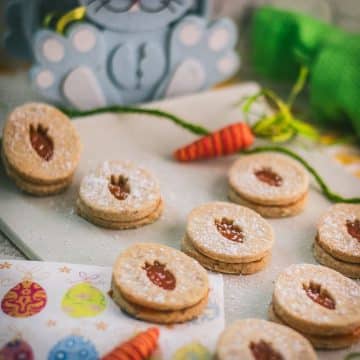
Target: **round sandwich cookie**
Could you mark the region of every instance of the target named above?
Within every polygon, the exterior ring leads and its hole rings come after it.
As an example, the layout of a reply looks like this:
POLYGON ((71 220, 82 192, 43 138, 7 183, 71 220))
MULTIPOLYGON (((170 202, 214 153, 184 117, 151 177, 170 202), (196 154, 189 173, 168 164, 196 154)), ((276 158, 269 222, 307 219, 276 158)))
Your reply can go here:
POLYGON ((250 209, 238 205, 222 202, 215 202, 202 205, 196 208, 189 214, 187 227, 185 236, 182 243, 182 249, 185 253, 194 258, 198 261, 206 268, 213 271, 232 274, 251 274, 262 270, 269 262, 274 241, 274 237, 272 228, 269 223, 258 214, 250 209))
POLYGON ((192 319, 200 315, 207 305, 209 293, 208 275, 198 262, 179 251, 169 247, 158 244, 146 243, 140 243, 130 247, 119 256, 113 268, 111 291, 112 298, 123 311, 137 318, 147 321, 166 324, 181 323, 192 319))
POLYGON ((309 185, 309 178, 307 172, 302 166, 292 159, 284 155, 276 153, 265 153, 261 154, 256 154, 240 157, 231 168, 229 174, 229 197, 231 201, 251 208, 260 214, 265 217, 272 218, 287 217, 296 215, 302 212, 307 202, 309 185))
POLYGON ((269 316, 271 320, 291 327, 308 338, 316 348, 325 349, 334 349, 348 347, 360 341, 360 287, 356 282, 331 269, 319 265, 300 264, 290 266, 280 275, 275 284, 272 302, 269 311, 269 316))
POLYGON ((322 247, 319 243, 317 238, 314 243, 313 250, 314 256, 318 263, 333 269, 339 272, 348 277, 355 279, 360 279, 360 264, 357 264, 343 261, 336 258, 331 255, 326 251, 322 247))
POLYGON ((314 255, 317 261, 322 264, 340 272, 349 277, 356 278, 360 278, 360 205, 342 204, 338 204, 331 207, 321 218, 318 225, 318 230, 314 245, 314 255))
POLYGON ((316 360, 317 356, 309 341, 297 332, 288 327, 264 320, 256 319, 245 319, 237 321, 225 329, 218 340, 216 354, 218 360, 252 360, 256 359, 283 360, 287 359, 296 360, 316 360))
POLYGON ((5 169, 7 173, 21 190, 34 195, 43 196, 58 193, 70 185, 75 171, 80 159, 81 149, 81 143, 78 133, 68 117, 54 107, 40 103, 29 103, 17 108, 9 114, 3 130, 2 157, 5 169))
POLYGON ((85 176, 81 182, 77 204, 78 213, 87 220, 99 226, 111 229, 127 229, 140 227, 155 222, 161 215, 163 208, 163 203, 158 182, 149 172, 129 162, 119 161, 106 161, 94 171, 85 176))

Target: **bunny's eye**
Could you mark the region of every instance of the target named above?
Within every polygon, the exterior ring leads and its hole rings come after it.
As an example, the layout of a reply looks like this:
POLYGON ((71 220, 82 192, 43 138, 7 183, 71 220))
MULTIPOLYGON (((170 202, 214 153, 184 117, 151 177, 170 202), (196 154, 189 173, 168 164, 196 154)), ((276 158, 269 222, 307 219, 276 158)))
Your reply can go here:
POLYGON ((141 7, 144 11, 151 12, 159 12, 169 6, 170 0, 141 0, 141 7))
POLYGON ((125 12, 127 11, 133 6, 134 2, 133 0, 107 0, 103 1, 104 5, 103 6, 108 10, 115 13, 125 12))
POLYGON ((105 9, 111 12, 116 13, 121 13, 129 11, 134 5, 138 4, 140 9, 146 12, 159 12, 168 7, 171 11, 174 7, 174 5, 183 6, 183 0, 87 0, 87 6, 94 4, 95 8, 95 12, 99 12, 100 10, 105 9))

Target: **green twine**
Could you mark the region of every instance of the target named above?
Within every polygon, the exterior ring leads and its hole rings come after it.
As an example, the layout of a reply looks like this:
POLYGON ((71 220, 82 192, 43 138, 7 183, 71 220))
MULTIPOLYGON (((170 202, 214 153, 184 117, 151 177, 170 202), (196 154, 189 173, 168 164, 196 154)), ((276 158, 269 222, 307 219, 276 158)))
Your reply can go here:
MULTIPOLYGON (((66 109, 62 109, 60 110, 70 117, 82 117, 108 113, 112 113, 141 114, 163 118, 168 120, 196 135, 208 135, 212 133, 211 131, 200 125, 191 123, 170 113, 156 109, 148 109, 135 107, 121 106, 111 106, 85 111, 81 111, 66 109)), ((332 202, 339 203, 337 202, 359 204, 360 202, 360 198, 345 198, 331 190, 324 181, 315 169, 304 160, 304 159, 294 152, 286 148, 278 146, 262 146, 247 150, 241 150, 239 153, 247 155, 264 152, 276 152, 284 154, 294 159, 303 165, 314 178, 320 187, 322 192, 326 198, 332 202)))
POLYGON ((189 131, 194 134, 199 135, 210 135, 211 131, 199 125, 188 122, 170 113, 156 109, 148 109, 136 107, 120 106, 110 106, 108 107, 99 108, 87 111, 80 111, 68 109, 59 109, 63 112, 70 117, 82 117, 101 114, 112 112, 115 113, 143 114, 157 117, 164 118, 171 121, 177 125, 189 131))

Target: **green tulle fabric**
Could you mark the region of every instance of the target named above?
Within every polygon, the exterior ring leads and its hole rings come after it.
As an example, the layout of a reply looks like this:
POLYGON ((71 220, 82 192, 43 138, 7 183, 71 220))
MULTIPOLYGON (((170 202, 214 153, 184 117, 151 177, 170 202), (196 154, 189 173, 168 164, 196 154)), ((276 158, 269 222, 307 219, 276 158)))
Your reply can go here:
POLYGON ((267 6, 258 9, 255 13, 252 24, 251 35, 251 57, 253 66, 258 73, 275 80, 285 80, 294 81, 302 67, 308 67, 310 74, 309 80, 310 100, 315 120, 319 120, 325 125, 331 125, 352 130, 360 141, 360 34, 350 34, 334 26, 323 23, 305 15, 284 11, 267 6))

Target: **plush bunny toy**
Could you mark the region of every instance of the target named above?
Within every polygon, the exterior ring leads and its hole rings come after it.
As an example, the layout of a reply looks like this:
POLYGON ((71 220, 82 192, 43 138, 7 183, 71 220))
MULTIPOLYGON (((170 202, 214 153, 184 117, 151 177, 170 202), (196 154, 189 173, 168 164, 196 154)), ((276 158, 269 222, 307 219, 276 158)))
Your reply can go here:
POLYGON ((21 56, 30 56, 34 63, 30 73, 31 80, 36 89, 48 100, 63 105, 83 110, 113 104, 128 104, 191 93, 203 90, 233 75, 239 67, 239 59, 234 50, 237 37, 236 26, 228 19, 222 19, 212 22, 207 22, 205 14, 211 2, 205 0, 94 0, 9 0, 7 15, 9 30, 6 39, 8 49, 21 56), (70 23, 64 33, 43 27, 43 17, 53 11, 70 11, 80 6, 86 14, 82 21, 70 23))

